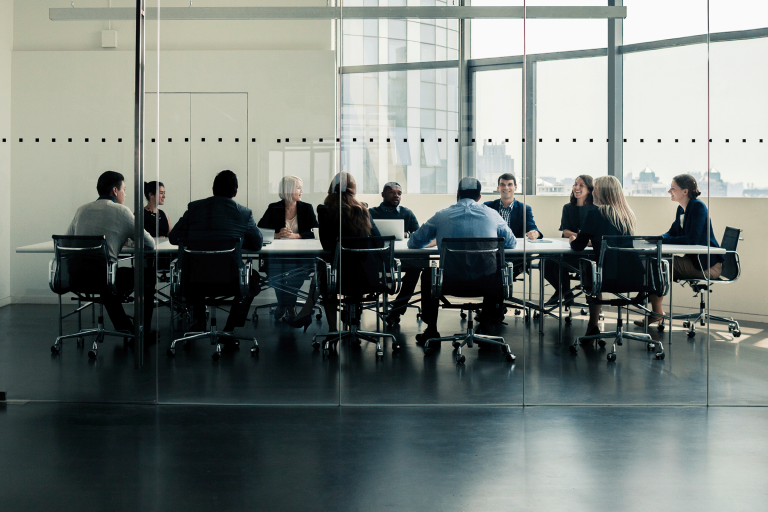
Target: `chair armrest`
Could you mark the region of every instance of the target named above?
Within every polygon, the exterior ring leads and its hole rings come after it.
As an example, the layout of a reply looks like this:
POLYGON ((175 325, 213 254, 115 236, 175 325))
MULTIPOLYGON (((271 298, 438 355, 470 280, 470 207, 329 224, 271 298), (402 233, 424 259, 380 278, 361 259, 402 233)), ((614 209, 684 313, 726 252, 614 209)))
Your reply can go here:
POLYGON ((249 288, 250 284, 250 275, 252 270, 253 264, 251 258, 247 258, 241 270, 240 283, 241 290, 241 294, 243 297, 248 296, 250 292, 249 288))
POLYGON ((601 281, 601 273, 596 261, 585 258, 580 258, 580 280, 582 289, 585 294, 592 297, 596 297, 600 292, 602 282, 601 281))
POLYGON ((505 300, 511 299, 513 295, 514 269, 514 264, 511 262, 506 262, 505 266, 502 269, 502 274, 504 290, 504 294, 505 300))
POLYGON ((430 261, 430 273, 431 271, 430 280, 431 290, 433 299, 441 296, 442 292, 442 269, 438 265, 436 261, 430 261))
POLYGON ((398 294, 401 288, 402 281, 401 262, 399 259, 394 259, 393 280, 389 293, 393 295, 398 294))
POLYGON ((55 283, 55 276, 57 271, 56 258, 50 260, 49 265, 49 287, 53 292, 58 294, 55 283))
POLYGON ((119 259, 118 261, 112 262, 109 263, 107 273, 108 286, 111 293, 117 295, 116 280, 117 271, 119 263, 119 259))
POLYGON ((661 296, 665 296, 669 293, 671 278, 670 273, 670 269, 669 260, 663 258, 660 263, 660 271, 662 283, 662 292, 661 296))
POLYGON ((316 260, 315 270, 316 274, 316 284, 319 288, 321 285, 320 273, 324 274, 326 278, 326 289, 320 288, 321 295, 330 296, 336 295, 337 287, 336 278, 336 274, 331 265, 321 258, 317 257, 316 260))
POLYGON ((181 270, 178 265, 178 258, 175 259, 170 262, 170 291, 172 296, 178 297, 180 293, 180 280, 181 270))

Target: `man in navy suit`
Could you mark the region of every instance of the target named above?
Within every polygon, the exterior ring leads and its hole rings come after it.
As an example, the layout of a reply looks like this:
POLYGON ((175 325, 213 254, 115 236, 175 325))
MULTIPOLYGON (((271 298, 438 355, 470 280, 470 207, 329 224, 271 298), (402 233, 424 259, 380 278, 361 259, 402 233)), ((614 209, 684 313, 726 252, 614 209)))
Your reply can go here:
MULTIPOLYGON (((225 169, 216 175, 213 185, 213 196, 205 199, 194 201, 188 204, 188 209, 169 234, 170 243, 178 245, 180 240, 208 240, 230 238, 241 238, 243 250, 257 251, 262 248, 263 238, 255 223, 251 210, 234 201, 238 188, 238 182, 235 173, 225 169)), ((231 332, 236 327, 244 326, 251 303, 260 290, 260 276, 254 271, 250 277, 250 295, 239 304, 232 307, 223 331, 231 332)), ((194 305, 195 325, 192 330, 204 330, 199 328, 205 318, 202 305, 194 305)))
POLYGON ((497 183, 497 189, 500 194, 500 198, 492 201, 484 202, 485 205, 497 211, 506 222, 514 234, 516 238, 522 238, 525 236, 532 240, 542 238, 543 234, 538 230, 533 217, 530 205, 524 205, 514 198, 517 187, 516 179, 514 175, 510 173, 505 173, 499 176, 497 183))

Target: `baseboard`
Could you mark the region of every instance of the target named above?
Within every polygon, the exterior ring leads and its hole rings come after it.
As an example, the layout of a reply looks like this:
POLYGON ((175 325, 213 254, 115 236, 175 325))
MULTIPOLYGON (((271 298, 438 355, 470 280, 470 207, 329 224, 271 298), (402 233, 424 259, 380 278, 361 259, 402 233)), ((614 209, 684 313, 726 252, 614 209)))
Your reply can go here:
POLYGON ((5 297, 0 299, 0 308, 1 308, 8 305, 12 303, 12 300, 10 296, 9 297, 5 297))

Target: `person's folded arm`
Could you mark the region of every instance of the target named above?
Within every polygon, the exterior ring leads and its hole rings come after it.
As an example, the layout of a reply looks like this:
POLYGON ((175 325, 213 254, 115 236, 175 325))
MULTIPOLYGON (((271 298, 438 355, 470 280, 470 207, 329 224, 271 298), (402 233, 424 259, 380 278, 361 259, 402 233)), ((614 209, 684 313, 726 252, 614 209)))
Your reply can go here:
POLYGON ((534 219, 530 205, 526 205, 526 234, 532 231, 536 231, 538 234, 537 239, 543 238, 543 234, 538 228, 535 223, 534 219))
POLYGON ((431 219, 425 223, 409 237, 407 247, 413 249, 418 249, 426 247, 435 237, 436 233, 436 226, 432 223, 432 219, 431 219))
POLYGON ((592 236, 589 234, 585 233, 583 229, 582 229, 573 241, 570 242, 571 249, 575 251, 583 251, 587 247, 591 240, 592 236))

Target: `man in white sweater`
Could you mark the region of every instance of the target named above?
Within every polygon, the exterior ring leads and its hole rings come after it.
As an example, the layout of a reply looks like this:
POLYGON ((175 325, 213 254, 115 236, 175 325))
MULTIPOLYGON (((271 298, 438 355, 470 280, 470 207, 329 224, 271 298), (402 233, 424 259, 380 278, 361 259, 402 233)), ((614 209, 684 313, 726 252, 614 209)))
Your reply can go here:
MULTIPOLYGON (((124 204, 126 196, 124 178, 122 174, 112 171, 106 171, 98 178, 97 187, 99 195, 97 200, 80 207, 66 232, 68 236, 105 236, 111 262, 117 260, 121 250, 128 239, 133 239, 135 218, 131 210, 124 204)), ((133 323, 124 311, 120 298, 105 295, 104 306, 116 330, 133 331, 133 323)), ((148 270, 145 274, 145 332, 149 332, 154 304, 155 273, 148 270)), ((133 289, 133 267, 120 267, 116 276, 116 285, 119 290, 126 293, 133 289)), ((154 249, 154 240, 145 229, 144 240, 146 249, 154 249)))

